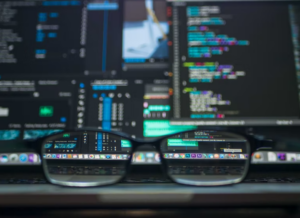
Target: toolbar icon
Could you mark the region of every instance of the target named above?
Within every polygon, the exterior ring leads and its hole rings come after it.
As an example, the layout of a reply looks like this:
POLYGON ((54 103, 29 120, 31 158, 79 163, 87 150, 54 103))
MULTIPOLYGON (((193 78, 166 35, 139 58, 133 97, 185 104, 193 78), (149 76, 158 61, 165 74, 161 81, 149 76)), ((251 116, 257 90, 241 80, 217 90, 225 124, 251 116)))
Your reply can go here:
POLYGON ((262 155, 259 153, 255 153, 254 155, 254 159, 261 160, 262 159, 262 155))
POLYGON ((37 155, 35 154, 29 154, 28 157, 28 161, 32 163, 38 162, 37 161, 37 155))
POLYGON ((268 161, 276 161, 277 159, 277 157, 275 153, 273 152, 268 152, 268 161))
POLYGON ((296 161, 296 153, 287 153, 287 161, 296 161))
POLYGON ((9 160, 12 162, 17 162, 18 160, 18 155, 16 154, 12 154, 9 156, 9 160))
POLYGON ((28 155, 26 154, 21 154, 19 157, 20 162, 27 162, 28 159, 28 155))
POLYGON ((284 161, 286 160, 286 154, 284 153, 278 153, 277 156, 279 160, 284 161))
POLYGON ((0 157, 0 161, 1 163, 5 163, 8 162, 8 156, 6 155, 1 155, 0 157))

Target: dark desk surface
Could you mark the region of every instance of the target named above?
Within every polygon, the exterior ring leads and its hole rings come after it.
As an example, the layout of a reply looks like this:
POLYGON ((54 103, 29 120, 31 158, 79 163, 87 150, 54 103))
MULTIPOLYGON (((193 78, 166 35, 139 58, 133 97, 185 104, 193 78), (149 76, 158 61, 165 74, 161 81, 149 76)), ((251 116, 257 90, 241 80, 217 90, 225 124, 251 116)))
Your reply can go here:
POLYGON ((300 206, 300 184, 239 184, 231 186, 215 187, 193 187, 174 184, 119 184, 115 185, 97 188, 69 188, 50 185, 0 185, 0 207, 14 206, 33 207, 83 207, 87 206, 92 207, 145 207, 143 206, 166 207, 170 206, 175 207, 195 206, 199 207, 203 206, 270 206, 300 206))

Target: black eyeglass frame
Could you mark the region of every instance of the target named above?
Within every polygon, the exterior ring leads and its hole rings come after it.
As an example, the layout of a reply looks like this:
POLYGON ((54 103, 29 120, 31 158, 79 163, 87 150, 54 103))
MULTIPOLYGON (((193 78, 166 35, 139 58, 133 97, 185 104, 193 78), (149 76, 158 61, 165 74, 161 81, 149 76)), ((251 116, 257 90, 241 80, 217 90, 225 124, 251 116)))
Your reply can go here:
MULTIPOLYGON (((214 129, 198 129, 179 132, 172 134, 148 140, 140 139, 139 138, 135 139, 129 135, 125 133, 112 131, 102 130, 94 128, 83 128, 81 129, 70 129, 34 140, 25 140, 19 144, 13 152, 28 152, 29 148, 33 152, 37 153, 40 157, 44 175, 48 182, 57 185, 67 187, 96 187, 109 185, 116 184, 123 180, 127 175, 129 171, 131 164, 133 153, 141 146, 148 144, 152 145, 160 155, 161 164, 163 172, 172 182, 184 185, 199 186, 214 186, 229 185, 239 183, 243 181, 248 174, 252 151, 257 140, 253 137, 237 131, 228 130, 230 131, 214 129), (119 136, 127 140, 130 140, 132 147, 130 154, 130 158, 126 161, 125 170, 125 174, 119 177, 121 178, 115 181, 116 182, 108 183, 94 182, 90 185, 83 184, 81 185, 77 184, 71 185, 66 184, 67 182, 60 181, 55 181, 48 176, 45 168, 46 166, 43 159, 43 144, 47 141, 51 141, 51 139, 56 137, 65 133, 73 133, 92 132, 90 131, 96 132, 109 133, 114 135, 119 136), (205 131, 208 130, 217 131, 221 133, 228 133, 236 135, 244 138, 248 144, 248 149, 247 153, 249 158, 246 159, 245 172, 241 178, 236 182, 221 182, 213 184, 205 184, 201 181, 198 185, 194 183, 180 183, 174 180, 167 172, 168 164, 167 164, 160 147, 163 141, 173 136, 190 132, 197 131, 205 131)), ((73 182, 69 182, 70 184, 73 182)))

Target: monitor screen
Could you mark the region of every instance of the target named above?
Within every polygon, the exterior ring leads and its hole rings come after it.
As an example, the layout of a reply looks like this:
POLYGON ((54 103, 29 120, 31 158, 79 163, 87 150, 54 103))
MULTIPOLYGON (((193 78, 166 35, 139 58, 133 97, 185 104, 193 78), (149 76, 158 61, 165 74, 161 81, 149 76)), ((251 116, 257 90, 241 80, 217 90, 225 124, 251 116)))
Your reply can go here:
MULTIPOLYGON (((298 72, 300 68, 298 25, 300 21, 300 4, 294 1, 265 1, 261 2, 239 1, 230 2, 218 1, 117 0, 0 0, 0 141, 19 141, 38 138, 74 128, 92 127, 98 129, 126 132, 134 138, 152 138, 182 131, 191 130, 203 125, 299 125, 298 72)), ((28 162, 30 158, 15 161, 17 155, 12 155, 12 162, 18 164, 28 162)), ((147 160, 147 156, 142 157, 138 152, 135 158, 147 160)), ((7 158, 0 158, 0 163, 6 163, 7 158)), ((38 160, 36 156, 32 156, 34 161, 38 160)), ((156 156, 150 157, 153 162, 156 156)))
POLYGON ((172 125, 219 125, 249 126, 300 125, 299 91, 300 73, 299 38, 300 6, 299 1, 181 1, 169 0, 167 13, 170 26, 170 63, 172 75, 171 85, 173 94, 171 100, 172 125))

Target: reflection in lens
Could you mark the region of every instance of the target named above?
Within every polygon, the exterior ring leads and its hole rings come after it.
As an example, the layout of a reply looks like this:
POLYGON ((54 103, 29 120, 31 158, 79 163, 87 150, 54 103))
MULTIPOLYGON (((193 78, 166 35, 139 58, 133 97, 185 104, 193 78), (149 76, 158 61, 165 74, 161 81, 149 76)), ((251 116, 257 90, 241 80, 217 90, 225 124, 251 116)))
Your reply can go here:
POLYGON ((96 132, 72 132, 70 133, 63 133, 59 135, 48 138, 43 144, 43 165, 46 175, 51 182, 57 184, 69 186, 84 186, 82 187, 111 184, 118 182, 125 175, 127 163, 128 163, 131 153, 131 142, 128 140, 116 135, 110 133, 96 132))
POLYGON ((240 182, 245 176, 248 169, 250 146, 247 140, 242 136, 227 132, 209 131, 201 131, 199 130, 175 135, 163 141, 161 145, 163 156, 167 166, 167 174, 178 183, 193 185, 204 185, 209 186, 230 184, 240 182))

